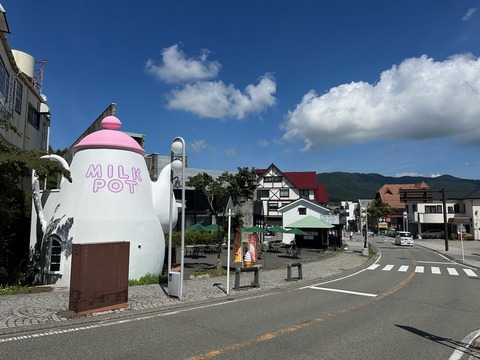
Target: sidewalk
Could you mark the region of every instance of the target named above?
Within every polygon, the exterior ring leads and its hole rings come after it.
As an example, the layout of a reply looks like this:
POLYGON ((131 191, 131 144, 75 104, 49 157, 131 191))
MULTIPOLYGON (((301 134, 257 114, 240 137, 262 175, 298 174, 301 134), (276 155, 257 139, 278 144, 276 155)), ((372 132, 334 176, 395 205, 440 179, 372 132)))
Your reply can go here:
POLYGON ((415 239, 415 246, 421 246, 435 251, 459 263, 472 267, 480 269, 480 241, 472 241, 448 240, 448 251, 445 250, 445 239, 415 239), (463 245, 463 251, 461 250, 463 245))
MULTIPOLYGON (((302 249, 301 259, 293 259, 285 254, 284 249, 277 253, 265 253, 266 257, 257 261, 263 268, 260 272, 259 280, 260 286, 256 288, 242 288, 250 285, 253 278, 253 273, 241 273, 240 290, 234 291, 235 274, 232 270, 229 279, 229 296, 226 295, 227 283, 227 277, 201 277, 190 280, 190 276, 196 269, 208 267, 214 268, 217 260, 217 254, 211 254, 197 258, 185 257, 185 275, 182 300, 167 295, 168 285, 154 285, 131 286, 128 290, 128 308, 100 313, 85 315, 79 315, 69 310, 69 289, 63 288, 47 292, 0 296, 0 344, 2 340, 2 335, 20 333, 31 330, 46 329, 52 329, 64 325, 70 325, 126 316, 131 316, 132 312, 139 314, 187 306, 220 299, 230 299, 261 291, 271 291, 287 286, 297 285, 303 282, 307 283, 320 279, 351 272, 364 265, 368 261, 367 257, 361 255, 362 242, 348 242, 348 250, 335 252, 330 250, 320 254, 319 250, 302 249), (303 278, 298 280, 298 268, 292 268, 292 282, 286 281, 288 263, 302 263, 303 278)), ((226 265, 226 251, 223 251, 222 264, 226 265)), ((231 263, 232 268, 241 266, 231 263)))
MULTIPOLYGON (((193 303, 207 302, 216 299, 230 299, 261 291, 269 291, 303 282, 321 281, 321 279, 354 271, 368 262, 368 258, 362 255, 363 240, 360 235, 356 234, 353 241, 345 240, 347 250, 340 252, 328 251, 323 254, 315 250, 303 249, 301 259, 293 259, 287 256, 284 251, 277 253, 266 253, 266 257, 258 261, 263 267, 260 274, 260 287, 234 291, 235 276, 232 271, 229 280, 230 295, 226 295, 227 282, 226 277, 205 277, 190 279, 190 274, 202 267, 215 267, 217 257, 214 253, 197 259, 185 257, 185 276, 182 300, 167 296, 167 285, 146 285, 129 287, 128 308, 89 315, 79 315, 69 310, 69 289, 56 289, 50 292, 0 296, 0 344, 2 340, 2 335, 20 333, 31 330, 50 329, 60 326, 97 321, 107 318, 130 316, 134 313, 138 314, 187 306, 193 303), (286 281, 288 263, 302 263, 303 279, 295 279, 291 282, 286 281)), ((449 251, 445 251, 445 240, 435 240, 415 240, 415 246, 420 246, 434 250, 460 263, 480 269, 480 241, 463 241, 463 253, 462 242, 458 240, 448 240, 449 251)), ((241 286, 250 285, 254 274, 246 273, 241 277, 241 286)), ((374 244, 383 237, 368 238, 374 244)), ((221 264, 226 265, 226 251, 224 251, 221 264)), ((297 269, 292 269, 292 277, 296 277, 298 273, 297 269)), ((386 241, 393 240, 393 238, 382 238, 386 241)), ((230 264, 234 267, 240 264, 230 264)))

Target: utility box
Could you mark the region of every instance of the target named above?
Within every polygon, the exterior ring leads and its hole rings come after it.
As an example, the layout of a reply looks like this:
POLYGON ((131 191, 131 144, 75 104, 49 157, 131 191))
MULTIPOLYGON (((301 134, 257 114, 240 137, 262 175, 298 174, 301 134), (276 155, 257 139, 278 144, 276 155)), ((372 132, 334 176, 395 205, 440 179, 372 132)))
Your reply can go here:
POLYGON ((181 272, 176 272, 170 271, 168 274, 168 292, 169 296, 180 297, 181 274, 181 272))
POLYGON ((85 243, 72 245, 72 259, 70 289, 69 304, 69 309, 77 313, 83 314, 123 308, 128 307, 128 286, 129 258, 130 242, 113 242, 111 243, 85 243))

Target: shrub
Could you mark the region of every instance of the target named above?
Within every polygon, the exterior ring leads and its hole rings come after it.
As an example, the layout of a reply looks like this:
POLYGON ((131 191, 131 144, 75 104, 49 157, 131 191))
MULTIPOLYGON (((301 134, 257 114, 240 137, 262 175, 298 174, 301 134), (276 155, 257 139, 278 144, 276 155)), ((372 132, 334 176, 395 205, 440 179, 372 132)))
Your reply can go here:
POLYGON ((155 284, 163 283, 167 282, 167 275, 157 275, 149 273, 148 273, 138 279, 129 279, 128 284, 130 286, 142 285, 155 284))

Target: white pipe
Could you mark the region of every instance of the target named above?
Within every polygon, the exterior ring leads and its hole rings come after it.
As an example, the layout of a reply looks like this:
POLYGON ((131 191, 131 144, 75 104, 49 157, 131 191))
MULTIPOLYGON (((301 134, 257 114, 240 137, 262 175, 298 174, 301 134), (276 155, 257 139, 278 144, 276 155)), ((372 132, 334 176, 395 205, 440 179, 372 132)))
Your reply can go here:
POLYGON ((43 208, 42 203, 41 205, 40 193, 38 177, 35 172, 35 170, 32 170, 32 195, 36 211, 38 216, 42 231, 43 235, 46 231, 47 223, 47 221, 44 215, 43 208))
MULTIPOLYGON (((69 165, 68 164, 66 160, 62 157, 58 155, 54 154, 49 154, 51 155, 45 155, 40 158, 42 158, 47 159, 58 162, 65 170, 70 171, 69 165)), ((59 190, 65 180, 65 178, 62 174, 59 186, 59 190)))

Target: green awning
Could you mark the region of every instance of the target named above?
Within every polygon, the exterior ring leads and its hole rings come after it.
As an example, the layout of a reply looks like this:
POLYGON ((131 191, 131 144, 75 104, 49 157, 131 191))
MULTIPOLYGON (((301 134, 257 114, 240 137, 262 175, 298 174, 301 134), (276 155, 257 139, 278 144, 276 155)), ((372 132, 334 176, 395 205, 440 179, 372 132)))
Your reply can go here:
POLYGON ((303 218, 285 226, 287 228, 312 228, 329 229, 334 227, 334 226, 321 220, 310 215, 308 215, 303 218))

